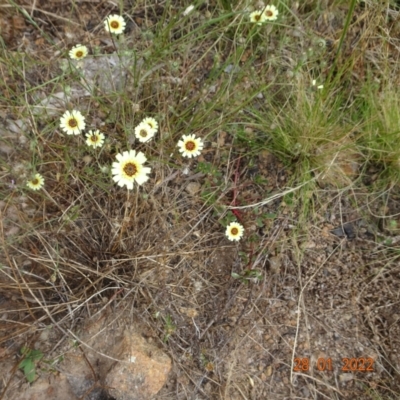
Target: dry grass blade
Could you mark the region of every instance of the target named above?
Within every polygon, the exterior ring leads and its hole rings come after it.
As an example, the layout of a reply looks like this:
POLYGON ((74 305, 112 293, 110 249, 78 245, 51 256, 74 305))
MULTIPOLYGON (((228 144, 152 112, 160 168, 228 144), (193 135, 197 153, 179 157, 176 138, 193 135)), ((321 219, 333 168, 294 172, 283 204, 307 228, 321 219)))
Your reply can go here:
POLYGON ((142 1, 84 2, 9 0, 0 6, 0 257, 0 399, 26 400, 37 390, 53 398, 109 399, 113 398, 196 399, 392 399, 400 397, 400 318, 398 310, 400 285, 400 183, 399 8, 393 2, 284 0, 269 4, 220 0, 202 3, 142 1))

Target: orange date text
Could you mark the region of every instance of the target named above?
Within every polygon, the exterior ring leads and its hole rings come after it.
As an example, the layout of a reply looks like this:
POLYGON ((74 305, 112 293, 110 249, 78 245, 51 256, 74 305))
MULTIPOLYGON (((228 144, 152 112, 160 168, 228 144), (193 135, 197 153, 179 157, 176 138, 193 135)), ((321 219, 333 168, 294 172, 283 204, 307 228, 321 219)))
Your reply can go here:
MULTIPOLYGON (((315 367, 319 371, 333 371, 333 362, 331 358, 318 358, 315 365, 311 365, 309 358, 300 358, 298 357, 294 359, 294 363, 293 372, 305 372, 310 370, 310 368, 315 367)), ((374 359, 361 357, 357 358, 346 358, 342 358, 341 370, 345 372, 373 372, 374 359)))

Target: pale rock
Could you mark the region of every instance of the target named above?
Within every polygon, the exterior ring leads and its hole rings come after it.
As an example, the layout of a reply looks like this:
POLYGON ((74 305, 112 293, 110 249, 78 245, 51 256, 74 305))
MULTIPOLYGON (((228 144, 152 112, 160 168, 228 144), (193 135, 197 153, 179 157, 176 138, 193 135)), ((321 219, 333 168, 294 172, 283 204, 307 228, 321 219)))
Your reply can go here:
POLYGON ((218 136, 217 143, 217 144, 219 147, 223 147, 225 144, 227 136, 227 132, 223 131, 221 131, 218 136))
POLYGON ((98 400, 101 396, 102 392, 106 390, 108 395, 119 400, 146 400, 155 396, 165 383, 171 368, 171 359, 153 344, 148 343, 134 326, 130 326, 123 331, 112 323, 114 314, 106 314, 95 320, 88 320, 83 328, 80 336, 82 352, 77 349, 64 355, 65 359, 59 367, 62 372, 67 378, 75 395, 80 399, 88 390, 93 389, 89 396, 84 400, 98 400), (93 369, 88 366, 88 361, 93 369))
MULTIPOLYGON (((34 115, 36 116, 41 115, 46 111, 47 116, 52 117, 60 115, 61 116, 63 112, 59 111, 64 109, 66 104, 68 100, 65 92, 56 92, 58 93, 51 94, 40 101, 36 105, 31 108, 34 115)), ((73 98, 78 98, 84 95, 87 92, 83 89, 77 90, 73 92, 74 94, 73 98)))
POLYGON ((343 373, 345 374, 340 374, 339 377, 339 381, 342 382, 347 382, 354 379, 355 376, 351 373, 343 373))
POLYGON ((196 182, 190 182, 186 187, 186 191, 191 195, 195 195, 200 189, 201 187, 200 183, 196 182))
POLYGON ((20 228, 16 226, 12 226, 14 227, 10 227, 5 233, 6 238, 7 237, 14 236, 20 231, 20 228))
POLYGON ((126 332, 119 346, 119 349, 114 354, 122 360, 128 361, 126 363, 122 362, 115 363, 108 373, 105 381, 110 395, 121 400, 146 400, 157 394, 166 382, 169 373, 171 369, 171 362, 170 358, 154 345, 147 342, 142 336, 137 333, 126 332))
POLYGON ((27 130, 26 123, 22 120, 8 120, 7 123, 7 127, 10 133, 18 135, 23 135, 26 130, 27 130))
POLYGON ((36 381, 27 389, 25 393, 20 393, 18 399, 19 400, 44 400, 42 399, 51 400, 78 400, 78 399, 73 392, 69 383, 67 379, 64 375, 58 375, 52 374, 49 378, 45 378, 41 377, 36 381))
POLYGON ((143 64, 143 60, 135 60, 135 54, 132 52, 125 55, 119 55, 115 53, 92 57, 94 56, 89 56, 80 61, 83 63, 81 67, 84 78, 82 82, 88 89, 88 94, 92 92, 96 89, 106 93, 119 91, 125 88, 127 83, 128 71, 134 67, 135 62, 138 64, 134 68, 138 68, 143 64))
POLYGON ((273 256, 268 259, 270 267, 271 272, 275 274, 279 273, 281 269, 281 266, 282 262, 280 257, 278 256, 273 256))
POLYGON ((18 139, 19 140, 19 144, 23 146, 27 144, 26 143, 28 142, 28 140, 25 135, 21 134, 18 139))
MULTIPOLYGON (((14 149, 14 148, 10 146, 5 143, 0 141, 0 153, 2 153, 8 155, 12 153, 14 149)), ((1 135, 1 130, 0 133, 1 135)))
MULTIPOLYGON (((117 55, 116 53, 97 56, 89 56, 79 61, 79 65, 76 65, 82 75, 81 82, 74 84, 66 90, 55 93, 41 100, 31 108, 34 115, 40 115, 46 112, 47 116, 53 117, 58 115, 61 116, 68 102, 72 103, 81 98, 87 96, 92 96, 94 92, 98 91, 105 93, 120 91, 127 87, 128 81, 128 77, 132 76, 131 71, 136 61, 135 68, 139 68, 143 64, 143 60, 135 60, 135 54, 132 52, 124 55, 117 55)), ((62 60, 64 70, 68 67, 68 60, 62 60)))

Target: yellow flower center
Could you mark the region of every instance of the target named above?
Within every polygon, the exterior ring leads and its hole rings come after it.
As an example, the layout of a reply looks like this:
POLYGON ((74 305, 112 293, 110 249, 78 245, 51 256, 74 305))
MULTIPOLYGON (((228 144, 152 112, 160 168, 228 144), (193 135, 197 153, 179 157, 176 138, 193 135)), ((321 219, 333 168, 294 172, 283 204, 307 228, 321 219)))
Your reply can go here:
POLYGON ((77 123, 76 119, 72 118, 68 120, 68 123, 69 127, 73 128, 77 127, 78 123, 77 123))
POLYGON ((195 149, 196 145, 193 141, 189 141, 187 142, 186 142, 185 146, 186 150, 191 151, 193 151, 195 149))
POLYGON ((113 21, 110 23, 110 27, 114 29, 118 29, 119 27, 119 22, 117 21, 113 21))
POLYGON ((265 12, 265 13, 267 17, 272 17, 273 15, 272 11, 268 10, 265 12))
POLYGON ((235 227, 231 229, 231 234, 235 236, 235 234, 236 236, 239 232, 238 228, 235 227))
POLYGON ((143 137, 143 138, 147 137, 147 131, 143 129, 141 131, 140 129, 139 135, 143 137))
POLYGON ((127 175, 131 177, 135 175, 137 172, 137 168, 135 164, 131 163, 127 163, 124 167, 123 170, 125 173, 127 175))
POLYGON ((34 185, 38 185, 39 184, 39 180, 36 178, 32 180, 32 184, 34 185))
POLYGON ((91 141, 95 143, 96 142, 99 140, 98 136, 94 135, 93 134, 90 138, 91 141))
POLYGON ((256 15, 255 18, 256 21, 258 21, 262 18, 261 17, 260 15, 256 15))
POLYGON ((79 58, 83 57, 83 51, 77 51, 76 53, 76 57, 79 58))

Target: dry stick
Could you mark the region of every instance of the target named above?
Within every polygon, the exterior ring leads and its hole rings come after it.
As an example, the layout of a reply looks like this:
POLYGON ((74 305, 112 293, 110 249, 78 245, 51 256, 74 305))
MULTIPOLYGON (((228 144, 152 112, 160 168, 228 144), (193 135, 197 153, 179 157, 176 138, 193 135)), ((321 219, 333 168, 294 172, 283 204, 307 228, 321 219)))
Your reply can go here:
MULTIPOLYGON (((188 233, 171 247, 171 250, 175 248, 188 236, 193 232, 196 228, 207 216, 211 211, 213 206, 211 205, 205 210, 204 214, 198 221, 188 232, 188 233)), ((222 194, 217 200, 217 201, 224 196, 222 194)), ((194 252, 186 252, 186 255, 187 254, 191 254, 194 252)), ((167 253, 162 256, 170 255, 167 253)), ((185 254, 184 252, 179 253, 182 254, 180 255, 185 254)), ((174 254, 176 253, 172 253, 170 254, 174 254)), ((208 250, 210 249, 205 249, 208 250)))
MULTIPOLYGON (((121 288, 121 289, 117 291, 113 294, 109 300, 100 310, 95 313, 92 317, 93 318, 98 314, 99 314, 103 311, 111 304, 118 294, 119 294, 125 290, 126 290, 125 288, 121 288)), ((132 290, 130 290, 129 292, 130 294, 132 290)))
POLYGON ((99 383, 99 378, 97 374, 95 372, 93 368, 84 351, 82 350, 81 345, 78 345, 80 351, 81 351, 84 358, 89 367, 90 368, 93 375, 93 378, 94 382, 92 386, 86 390, 84 394, 78 399, 80 400, 84 400, 88 394, 92 392, 96 387, 100 387, 103 389, 108 388, 99 383))
MULTIPOLYGON (((163 180, 158 183, 156 183, 149 194, 152 195, 163 185, 172 180, 181 172, 179 170, 172 173, 167 177, 163 180)), ((190 178, 186 178, 187 181, 190 178)))
MULTIPOLYGON (((239 173, 239 168, 240 164, 241 156, 238 157, 237 164, 234 179, 233 195, 233 199, 231 204, 234 206, 238 205, 237 204, 238 188, 237 188, 239 173)), ((241 222, 242 223, 241 215, 239 211, 235 209, 232 209, 232 213, 236 216, 240 223, 241 222)))
POLYGON ((248 399, 241 389, 240 388, 235 382, 233 382, 233 386, 237 389, 242 396, 244 400, 248 400, 248 399))
MULTIPOLYGON (((237 161, 236 169, 235 174, 234 180, 233 195, 232 205, 235 206, 237 205, 238 188, 239 172, 239 168, 241 159, 241 155, 240 155, 237 161)), ((250 254, 248 256, 248 262, 245 268, 246 269, 252 269, 252 265, 251 267, 252 261, 254 248, 253 247, 253 242, 251 242, 250 254)), ((243 223, 240 211, 236 209, 232 209, 232 213, 235 215, 239 222, 243 224, 243 223)))
MULTIPOLYGON (((74 21, 70 18, 66 18, 62 17, 59 15, 49 12, 39 8, 35 7, 34 6, 35 5, 34 3, 31 7, 31 15, 33 11, 35 11, 51 16, 51 17, 59 19, 75 25, 80 27, 82 25, 79 23, 74 21), (33 6, 35 8, 32 10, 33 6)), ((26 16, 29 15, 25 9, 29 9, 28 6, 20 5, 18 5, 19 10, 26 16)), ((0 5, 0 8, 13 8, 15 7, 11 4, 3 4, 5 5, 0 5)), ((30 19, 33 17, 29 18, 30 19)))
POLYGON ((331 257, 341 245, 340 243, 322 263, 308 280, 302 288, 300 292, 299 297, 297 311, 298 316, 297 317, 297 322, 295 338, 293 348, 291 366, 291 374, 290 376, 291 380, 292 385, 293 383, 294 361, 298 338, 299 332, 301 312, 300 305, 302 303, 303 299, 303 294, 306 288, 312 280, 331 257))
POLYGON ((13 377, 16 371, 17 370, 20 363, 19 360, 18 360, 11 371, 11 375, 10 378, 4 388, 4 389, 0 395, 0 400, 2 400, 4 396, 7 391, 13 377))
MULTIPOLYGON (((13 375, 14 375, 20 364, 19 359, 16 364, 14 366, 11 372, 11 376, 6 385, 4 389, 0 395, 0 400, 3 399, 4 396, 11 382, 11 379, 13 375)), ((4 245, 3 225, 1 224, 2 218, 0 218, 1 230, 3 242, 4 245)), ((34 320, 35 319, 32 313, 30 308, 25 301, 25 303, 30 313, 34 320)), ((8 255, 7 251, 5 251, 6 257, 11 266, 12 265, 8 255)), ((23 299, 25 300, 22 290, 19 285, 18 285, 22 295, 23 299)), ((20 273, 20 272, 17 266, 16 270, 20 273)), ((25 284, 26 286, 26 283, 24 279, 23 279, 25 284)), ((28 285, 28 290, 30 290, 28 285)), ((20 275, 22 278, 21 273, 20 275)))
MULTIPOLYGON (((236 327, 239 323, 241 319, 247 310, 248 306, 249 305, 252 298, 252 294, 254 285, 251 285, 251 288, 250 288, 248 297, 245 303, 241 312, 235 322, 236 327)), ((243 286, 243 283, 242 284, 243 286)))
MULTIPOLYGON (((128 223, 127 219, 128 215, 128 208, 130 207, 129 200, 130 194, 130 190, 127 190, 127 198, 125 204, 124 217, 122 226, 120 227, 118 241, 116 241, 114 246, 113 249, 115 251, 117 247, 118 243, 121 243, 123 234, 126 230, 128 223)), ((113 241, 117 234, 117 233, 114 236, 113 241)), ((136 199, 137 201, 137 197, 136 195, 136 199)))
MULTIPOLYGON (((82 344, 89 349, 96 353, 114 361, 121 362, 127 362, 125 361, 116 359, 101 352, 96 350, 84 342, 76 336, 73 332, 68 329, 66 330, 60 326, 60 324, 56 321, 54 319, 50 312, 48 311, 47 307, 43 306, 41 302, 28 286, 27 287, 32 296, 36 299, 37 303, 41 305, 42 308, 46 313, 55 326, 63 333, 68 336, 68 334, 74 337, 74 339, 78 341, 81 345, 82 344)), ((39 292, 42 298, 43 303, 45 303, 45 299, 41 290, 39 292)), ((94 337, 98 335, 101 331, 94 336, 94 337)), ((23 280, 22 276, 21 277, 23 280)))
MULTIPOLYGON (((336 388, 330 385, 325 382, 318 379, 312 376, 298 372, 296 375, 302 376, 306 378, 310 378, 319 383, 326 386, 332 390, 337 392, 338 393, 342 396, 344 395, 336 388)), ((330 399, 329 397, 318 391, 318 393, 329 399, 330 399)))
MULTIPOLYGON (((247 300, 241 313, 237 319, 235 324, 237 325, 244 314, 246 310, 249 303, 250 303, 253 288, 253 284, 249 292, 249 296, 247 300)), ((263 247, 259 253, 259 256, 261 256, 262 253, 267 246, 270 242, 268 239, 263 247)), ((256 266, 256 262, 257 264, 260 257, 259 257, 258 256, 250 268, 251 270, 256 266)), ((281 225, 277 230, 274 234, 276 233, 275 237, 277 237, 277 231, 280 232, 281 229, 283 229, 281 225)), ((247 265, 250 265, 253 251, 253 248, 251 252, 251 256, 249 259, 249 264, 247 265)), ((261 293, 260 295, 257 297, 260 297, 261 293)))
MULTIPOLYGON (((281 224, 277 227, 275 229, 270 236, 270 239, 265 240, 265 244, 259 252, 253 264, 253 268, 257 266, 261 259, 263 251, 265 250, 268 245, 273 246, 278 237, 286 223, 289 217, 285 217, 285 218, 281 224)), ((264 264, 265 266, 265 261, 264 264)))
MULTIPOLYGON (((129 361, 122 360, 116 359, 101 352, 97 350, 96 350, 80 339, 69 329, 67 329, 67 332, 72 336, 73 336, 76 341, 82 344, 87 347, 87 348, 100 355, 111 360, 120 362, 125 363, 129 363, 129 361)), ((109 325, 113 324, 116 320, 120 318, 120 316, 116 314, 116 317, 105 327, 92 336, 91 335, 91 339, 95 338, 103 332, 109 325)), ((94 317, 90 318, 93 319, 93 318, 94 317)))
MULTIPOLYGON (((226 375, 226 381, 224 384, 224 395, 223 399, 228 398, 227 393, 229 386, 229 385, 232 380, 232 372, 235 367, 237 363, 237 362, 232 361, 229 366, 229 368, 226 375)), ((243 337, 239 342, 235 344, 234 348, 231 353, 234 355, 237 352, 241 345, 248 338, 252 339, 251 334, 255 327, 255 325, 254 324, 251 328, 246 331, 243 337)), ((232 339, 233 334, 232 336, 231 334, 230 336, 226 341, 224 345, 224 348, 232 339)), ((237 358, 235 355, 235 359, 237 360, 237 358)), ((222 346, 221 350, 221 352, 223 348, 222 346)))
MULTIPOLYGON (((8 389, 10 384, 11 384, 12 378, 14 375, 20 364, 20 360, 17 360, 16 364, 14 366, 11 371, 11 375, 9 379, 4 388, 4 389, 0 394, 0 400, 2 400, 8 389)), ((34 343, 36 340, 35 338, 34 343)))
MULTIPOLYGON (((22 360, 18 360, 11 371, 11 375, 3 391, 0 395, 0 400, 2 400, 11 382, 12 378, 14 375, 21 362, 21 361, 25 359, 25 355, 22 360)), ((35 343, 38 337, 37 335, 35 339, 30 341, 31 344, 32 342, 35 343)), ((29 345, 29 347, 31 347, 30 343, 29 345)))
POLYGON ((225 306, 222 312, 218 313, 210 322, 201 334, 200 333, 199 340, 201 340, 202 339, 204 335, 209 329, 216 321, 219 318, 221 314, 225 312, 226 310, 231 304, 236 297, 236 294, 240 291, 241 287, 240 285, 236 291, 225 305, 225 306))
MULTIPOLYGON (((11 263, 7 250, 5 250, 5 255, 10 266, 14 266, 14 268, 12 268, 12 272, 14 276, 14 279, 18 286, 18 288, 21 294, 21 296, 24 301, 28 311, 33 319, 34 320, 36 319, 35 318, 28 304, 27 300, 26 300, 22 289, 16 275, 16 270, 21 277, 21 273, 17 265, 15 265, 15 260, 13 259, 14 263, 11 263)), ((0 223, 1 229, 2 243, 5 244, 4 232, 3 227, 2 220, 3 222, 2 214, 0 211, 0 223)), ((6 246, 4 246, 4 249, 6 249, 6 246)), ((26 284, 25 280, 24 283, 26 284)))
POLYGON ((321 174, 321 173, 316 176, 308 181, 301 184, 293 188, 287 190, 281 193, 276 194, 260 202, 243 206, 227 206, 227 209, 243 209, 260 206, 268 204, 286 195, 287 194, 292 193, 296 191, 306 185, 318 179, 321 174))
MULTIPOLYGON (((120 288, 117 286, 115 287, 110 287, 102 289, 99 291, 95 293, 75 307, 74 308, 70 314, 66 315, 63 319, 58 322, 61 323, 68 317, 70 317, 72 321, 73 314, 75 313, 81 308, 88 304, 91 299, 97 296, 106 291, 110 290, 114 290, 114 289, 118 290, 120 288)), ((110 304, 111 301, 107 303, 106 306, 110 304)), ((74 301, 76 302, 80 301, 78 300, 74 301)), ((96 312, 95 316, 97 314, 96 312)))
POLYGON ((93 380, 96 382, 98 381, 98 377, 92 366, 87 357, 85 353, 82 349, 80 344, 78 347, 82 354, 91 371, 93 376, 93 380))

